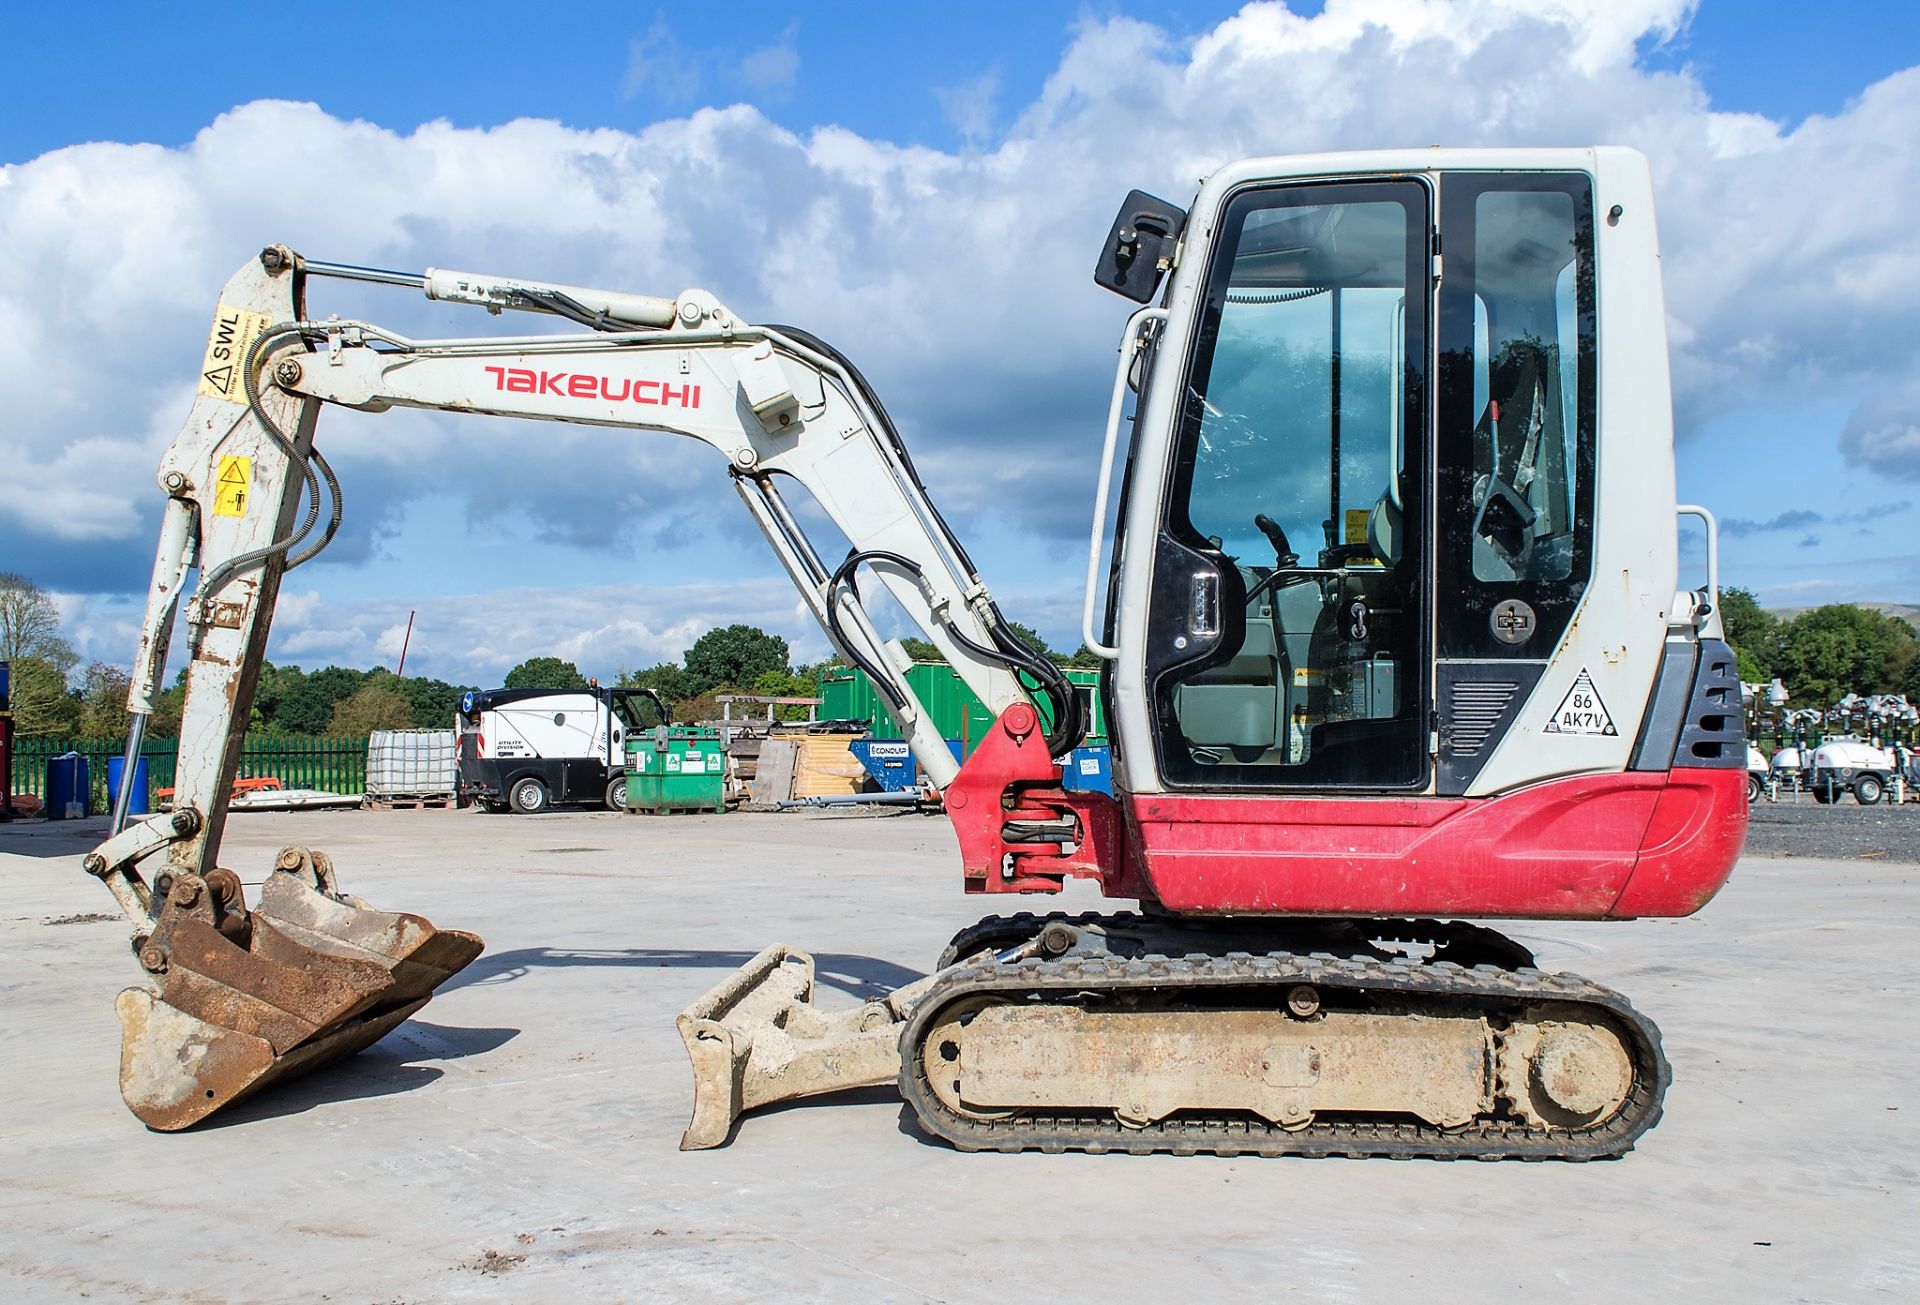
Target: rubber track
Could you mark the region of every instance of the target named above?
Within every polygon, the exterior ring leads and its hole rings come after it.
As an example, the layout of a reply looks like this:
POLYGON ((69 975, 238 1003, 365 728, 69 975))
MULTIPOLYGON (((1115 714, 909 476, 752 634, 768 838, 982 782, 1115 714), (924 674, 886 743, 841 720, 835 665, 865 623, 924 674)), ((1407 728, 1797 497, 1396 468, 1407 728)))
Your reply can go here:
POLYGON ((1428 964, 1321 955, 1229 953, 1223 956, 1069 957, 959 970, 923 996, 902 1033, 901 1093, 914 1107, 924 1128, 963 1151, 1109 1152, 1238 1155, 1282 1155, 1451 1159, 1589 1160, 1623 1155, 1658 1118, 1671 1075, 1656 1028, 1619 994, 1575 976, 1438 962, 1428 964), (1122 1127, 1108 1110, 1029 1110, 1005 1120, 980 1120, 953 1113, 940 1101, 927 1081, 919 1047, 944 1010, 957 1000, 985 994, 1019 1000, 1032 996, 1184 989, 1198 996, 1217 988, 1271 987, 1278 1003, 1284 989, 1298 983, 1419 999, 1466 1000, 1495 1015, 1536 1001, 1595 1005, 1612 1015, 1629 1037, 1635 1081, 1626 1104, 1608 1120, 1585 1128, 1537 1127, 1517 1120, 1489 1118, 1451 1131, 1399 1117, 1373 1122, 1333 1118, 1290 1132, 1254 1115, 1200 1118, 1188 1111, 1142 1128, 1122 1127))
POLYGON ((1028 941, 1051 923, 1064 922, 1077 928, 1092 925, 1138 928, 1146 923, 1146 917, 1134 912, 1108 912, 1092 911, 1079 913, 1053 912, 1044 915, 1028 912, 988 916, 956 933, 941 954, 935 967, 936 973, 985 950, 998 951, 1028 941))

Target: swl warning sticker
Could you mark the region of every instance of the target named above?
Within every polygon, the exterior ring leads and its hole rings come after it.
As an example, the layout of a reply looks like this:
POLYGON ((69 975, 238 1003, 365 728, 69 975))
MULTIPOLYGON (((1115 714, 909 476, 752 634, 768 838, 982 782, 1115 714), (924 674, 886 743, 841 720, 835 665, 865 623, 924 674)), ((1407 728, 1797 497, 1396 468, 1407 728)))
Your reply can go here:
POLYGON ((217 311, 204 358, 198 393, 237 403, 246 402, 241 369, 248 352, 270 323, 268 315, 222 304, 217 311))
POLYGON ((250 493, 252 458, 244 456, 223 455, 219 461, 215 493, 215 515, 240 517, 246 515, 250 493))
POLYGON ((1561 733, 1598 736, 1615 736, 1617 731, 1587 669, 1583 667, 1576 680, 1544 729, 1543 733, 1561 733))

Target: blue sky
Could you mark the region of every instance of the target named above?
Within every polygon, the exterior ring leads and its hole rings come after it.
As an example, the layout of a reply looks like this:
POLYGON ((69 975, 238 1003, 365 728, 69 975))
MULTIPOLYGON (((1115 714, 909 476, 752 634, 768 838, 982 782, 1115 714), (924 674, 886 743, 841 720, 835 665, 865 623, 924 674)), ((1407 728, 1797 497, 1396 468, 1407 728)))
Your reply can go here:
MULTIPOLYGON (((1726 518, 1724 576, 1784 605, 1846 598, 1920 602, 1920 454, 1914 225, 1920 5, 1649 0, 1386 0, 1291 7, 1206 3, 443 6, 349 7, 262 19, 146 7, 41 7, 8 16, 0 97, 0 316, 0 440, 16 470, 0 479, 0 569, 24 570, 55 589, 87 656, 124 662, 151 550, 153 460, 179 422, 204 319, 227 272, 269 238, 338 260, 464 266, 662 293, 704 283, 742 312, 817 328, 868 368, 1009 612, 1070 646, 1106 372, 1124 307, 1084 275, 1113 204, 1134 184, 1183 200, 1210 163, 1244 153, 1414 143, 1630 143, 1654 158, 1673 314, 1681 492, 1726 518), (634 194, 711 185, 693 205, 603 205, 554 159, 591 160, 634 194), (974 228, 989 270, 976 294, 942 283, 929 251, 974 228), (1018 307, 1029 283, 1058 311, 1045 327, 1018 307), (805 214, 826 223, 824 244, 795 247, 805 214)), ((327 560, 293 576, 274 655, 311 664, 381 660, 411 607, 422 611, 409 668, 480 681, 555 643, 596 674, 671 657, 707 624, 741 617, 781 631, 805 654, 825 651, 701 451, 567 439, 529 470, 525 427, 420 416, 341 415, 320 434, 347 478, 349 528, 327 560)), ((393 297, 328 305, 414 329, 483 331, 487 324, 393 297)))

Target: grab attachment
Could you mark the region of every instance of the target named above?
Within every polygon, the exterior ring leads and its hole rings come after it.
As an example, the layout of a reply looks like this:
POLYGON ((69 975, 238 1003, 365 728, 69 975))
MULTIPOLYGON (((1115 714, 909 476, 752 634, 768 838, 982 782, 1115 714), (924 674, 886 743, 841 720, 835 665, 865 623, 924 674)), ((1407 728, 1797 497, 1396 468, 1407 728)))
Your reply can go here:
POLYGON ((813 1006, 815 966, 811 955, 779 944, 766 948, 682 1012, 676 1020, 694 1072, 694 1112, 679 1146, 683 1151, 723 1146, 741 1112, 769 1103, 842 1090, 896 1083, 900 1070, 899 1030, 913 1003, 932 981, 927 979, 847 1010, 823 1013, 813 1006))
POLYGON ((266 1087, 365 1049, 425 1005, 435 990, 479 955, 485 944, 474 934, 437 928, 419 916, 378 911, 338 890, 325 854, 288 847, 266 881, 257 907, 245 909, 238 877, 228 870, 171 876, 152 933, 136 942, 141 964, 156 977, 157 988, 128 988, 115 1001, 123 1029, 120 1079, 123 1100, 142 1122, 159 1131, 185 1130, 216 1111, 266 1087))

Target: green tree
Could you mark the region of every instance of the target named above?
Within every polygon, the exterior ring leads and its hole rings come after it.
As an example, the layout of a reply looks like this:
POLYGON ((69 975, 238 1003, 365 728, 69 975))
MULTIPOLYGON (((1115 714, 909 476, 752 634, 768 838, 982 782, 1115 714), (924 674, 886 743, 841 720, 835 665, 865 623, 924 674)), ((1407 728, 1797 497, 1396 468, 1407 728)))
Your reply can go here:
POLYGON ((367 683, 369 672, 348 668, 330 666, 288 681, 283 695, 276 701, 273 716, 264 723, 269 728, 289 734, 319 735, 326 733, 330 728, 335 707, 367 683))
POLYGON ((83 681, 78 725, 79 733, 85 738, 125 740, 131 723, 126 701, 130 679, 126 672, 115 666, 96 661, 87 668, 83 681))
POLYGON ((900 640, 903 649, 912 661, 919 662, 946 663, 946 657, 932 642, 916 637, 905 637, 900 640))
POLYGON ((148 737, 156 739, 173 739, 178 738, 184 705, 184 687, 180 682, 173 686, 153 694, 153 710, 149 717, 147 729, 148 737))
POLYGON ((1083 642, 1078 647, 1074 653, 1066 659, 1064 665, 1076 669, 1098 669, 1104 662, 1083 642))
POLYGON ((64 687, 65 677, 80 660, 71 645, 61 634, 58 610, 44 590, 26 576, 12 572, 0 572, 0 661, 15 662, 35 657, 59 673, 64 687))
MULTIPOLYGON (((761 674, 751 687, 751 693, 761 696, 780 697, 817 697, 817 678, 793 672, 771 670, 761 674)), ((775 719, 786 721, 803 721, 807 719, 808 708, 797 705, 786 705, 775 708, 775 719)))
POLYGON ((586 679, 574 663, 552 656, 541 656, 524 661, 510 671, 502 682, 506 688, 538 688, 563 689, 588 687, 586 679))
POLYGON ((460 698, 467 689, 436 678, 424 677, 393 677, 388 683, 407 702, 412 713, 412 728, 443 729, 450 726, 460 698))
POLYGON ((643 669, 622 671, 615 682, 622 687, 643 687, 653 689, 671 708, 696 696, 702 689, 680 665, 665 662, 643 669))
POLYGON ((279 666, 264 661, 255 692, 249 726, 250 731, 277 734, 314 731, 296 731, 287 724, 284 718, 288 703, 301 697, 300 691, 307 674, 298 666, 279 666))
POLYGON ((1720 591, 1720 615, 1727 640, 1740 657, 1742 679, 1751 682, 1768 680, 1778 673, 1775 668, 1779 660, 1782 628, 1780 619, 1762 609, 1752 591, 1735 586, 1723 586, 1720 591))
POLYGON ((1829 704, 1850 692, 1866 694, 1894 691, 1910 679, 1920 644, 1912 627, 1902 620, 1849 604, 1834 604, 1806 611, 1781 627, 1777 673, 1783 678, 1795 702, 1809 706, 1829 704))
POLYGON ((376 730, 408 729, 412 727, 414 716, 412 706, 390 683, 375 681, 366 684, 333 708, 328 733, 338 737, 362 737, 376 730))
POLYGON ((784 639, 748 625, 737 623, 705 633, 685 653, 684 664, 689 675, 700 685, 703 692, 725 686, 744 686, 754 684, 767 671, 788 671, 789 647, 784 639))
POLYGON ((11 706, 16 734, 21 737, 69 737, 77 733, 80 715, 80 698, 68 690, 65 675, 55 664, 39 656, 29 655, 11 659, 10 684, 11 706))

